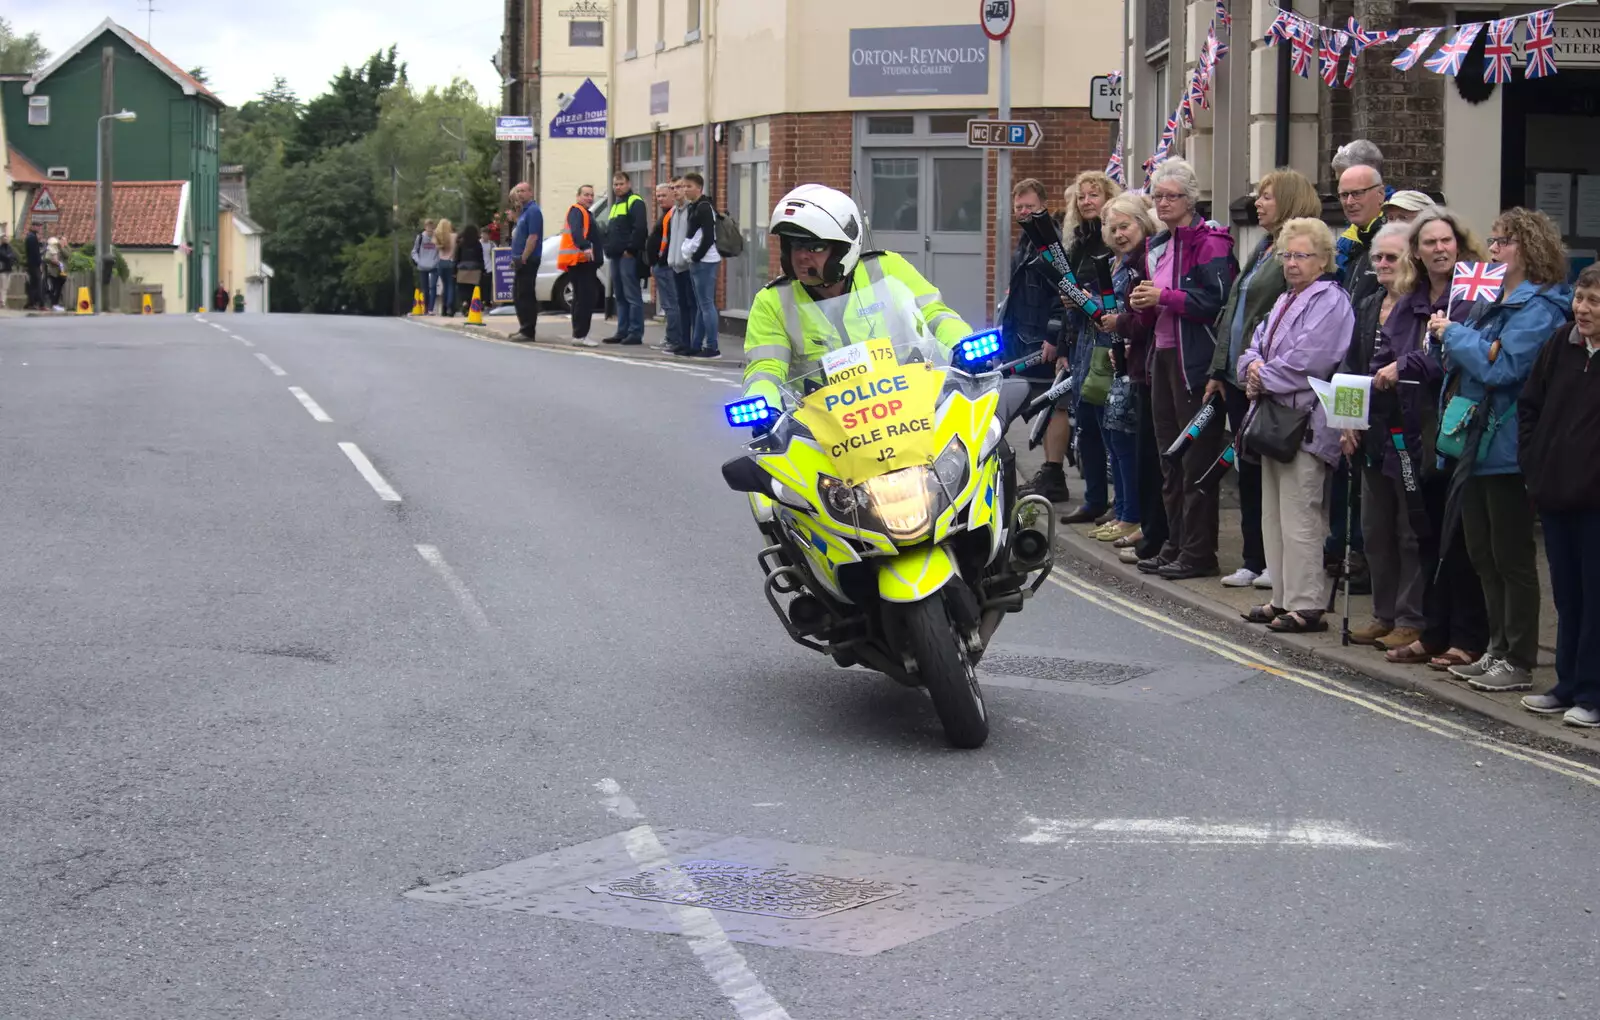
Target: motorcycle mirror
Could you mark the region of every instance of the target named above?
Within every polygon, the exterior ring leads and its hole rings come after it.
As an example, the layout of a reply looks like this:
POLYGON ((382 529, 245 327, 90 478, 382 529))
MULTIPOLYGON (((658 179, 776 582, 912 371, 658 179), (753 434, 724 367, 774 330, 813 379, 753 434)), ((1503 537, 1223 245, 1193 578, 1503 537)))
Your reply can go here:
POLYGON ((726 462, 722 467, 723 476, 730 489, 737 492, 755 493, 772 497, 771 476, 762 469, 755 458, 747 455, 741 455, 726 462))

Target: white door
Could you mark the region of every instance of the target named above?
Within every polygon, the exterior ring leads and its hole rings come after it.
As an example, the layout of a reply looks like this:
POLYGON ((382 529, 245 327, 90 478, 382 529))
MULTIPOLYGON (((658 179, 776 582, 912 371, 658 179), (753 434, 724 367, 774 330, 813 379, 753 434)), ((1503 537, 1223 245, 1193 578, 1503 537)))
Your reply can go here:
POLYGON ((973 327, 986 322, 984 162, 982 157, 962 154, 962 150, 876 150, 867 154, 868 193, 866 200, 872 247, 900 253, 940 290, 945 301, 973 327))

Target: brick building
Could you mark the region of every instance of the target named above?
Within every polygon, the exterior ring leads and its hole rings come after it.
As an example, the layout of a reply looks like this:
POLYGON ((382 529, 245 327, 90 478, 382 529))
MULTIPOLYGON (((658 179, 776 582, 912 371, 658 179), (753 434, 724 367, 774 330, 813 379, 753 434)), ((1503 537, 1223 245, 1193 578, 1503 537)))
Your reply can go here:
MULTIPOLYGON (((982 34, 973 0, 766 0, 759 4, 730 0, 620 0, 616 6, 611 123, 615 165, 644 193, 652 183, 692 168, 703 173, 716 204, 736 216, 746 234, 746 255, 730 261, 723 274, 720 305, 736 315, 778 271, 776 248, 766 243, 769 213, 783 193, 802 183, 821 182, 852 194, 868 216, 872 245, 906 254, 974 324, 992 316, 996 192, 994 158, 966 145, 966 120, 997 111, 999 49, 982 34)), ((1012 38, 1012 115, 1040 122, 1044 138, 1038 150, 1013 154, 1013 178, 1038 177, 1058 196, 1077 171, 1105 167, 1116 126, 1088 118, 1089 78, 1114 69, 1119 5, 1093 0, 1022 3, 1012 38)))
MULTIPOLYGON (((1524 15, 1555 4, 1447 3, 1436 0, 1227 0, 1233 19, 1231 51, 1219 67, 1210 110, 1200 112, 1173 151, 1196 164, 1214 218, 1235 224, 1246 241, 1253 216, 1248 200, 1256 180, 1276 165, 1293 166, 1319 183, 1330 220, 1340 219, 1329 162, 1337 146, 1356 138, 1370 138, 1384 152, 1386 183, 1440 195, 1482 233, 1499 210, 1516 205, 1542 208, 1561 224, 1576 268, 1600 251, 1600 82, 1600 11, 1582 6, 1562 9, 1554 16, 1556 75, 1528 81, 1519 42, 1510 82, 1499 86, 1483 82, 1483 54, 1487 34, 1481 31, 1458 76, 1445 78, 1418 65, 1403 73, 1391 65, 1408 40, 1371 49, 1361 56, 1350 88, 1326 86, 1314 73, 1305 79, 1289 73, 1287 47, 1267 47, 1262 40, 1281 5, 1323 26, 1342 26, 1353 16, 1369 30, 1454 25, 1524 15), (1280 102, 1280 81, 1287 86, 1288 106, 1280 102)), ((1155 147, 1157 134, 1178 100, 1216 10, 1216 0, 1130 0, 1126 28, 1128 163, 1132 174, 1155 147)), ((1452 36, 1453 29, 1439 33, 1430 54, 1452 36)))

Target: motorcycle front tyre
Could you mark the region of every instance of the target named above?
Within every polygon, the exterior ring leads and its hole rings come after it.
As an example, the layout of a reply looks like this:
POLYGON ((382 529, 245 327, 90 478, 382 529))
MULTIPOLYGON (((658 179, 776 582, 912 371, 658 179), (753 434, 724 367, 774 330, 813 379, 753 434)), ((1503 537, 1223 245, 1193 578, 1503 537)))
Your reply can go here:
POLYGON ((950 744, 956 748, 971 749, 981 747, 987 740, 989 729, 986 708, 974 669, 960 642, 955 628, 949 619, 942 592, 922 600, 901 606, 908 649, 917 664, 922 685, 927 688, 950 744))

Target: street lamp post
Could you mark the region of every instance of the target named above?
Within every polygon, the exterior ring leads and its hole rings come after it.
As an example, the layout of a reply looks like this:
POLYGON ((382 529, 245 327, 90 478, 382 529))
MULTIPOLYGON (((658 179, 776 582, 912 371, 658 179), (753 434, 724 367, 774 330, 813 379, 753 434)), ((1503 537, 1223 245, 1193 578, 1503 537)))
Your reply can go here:
POLYGON ((106 121, 133 122, 137 116, 134 111, 124 109, 116 112, 100 116, 97 121, 95 247, 96 254, 94 276, 95 301, 93 312, 98 315, 104 308, 106 291, 104 266, 109 262, 114 267, 114 258, 111 253, 111 224, 105 215, 104 190, 110 182, 105 179, 109 176, 114 177, 103 164, 103 146, 106 121))

